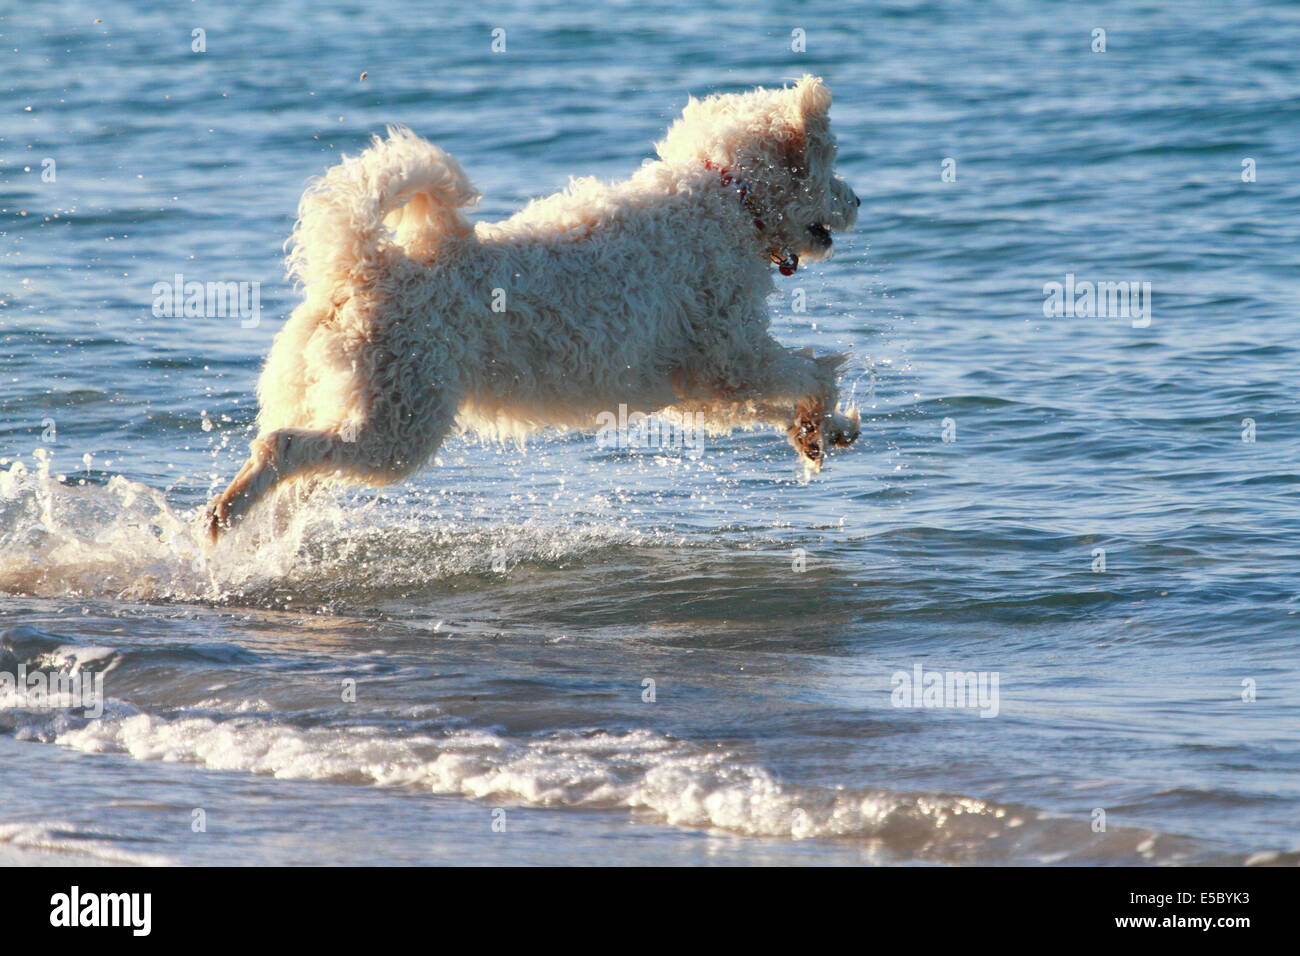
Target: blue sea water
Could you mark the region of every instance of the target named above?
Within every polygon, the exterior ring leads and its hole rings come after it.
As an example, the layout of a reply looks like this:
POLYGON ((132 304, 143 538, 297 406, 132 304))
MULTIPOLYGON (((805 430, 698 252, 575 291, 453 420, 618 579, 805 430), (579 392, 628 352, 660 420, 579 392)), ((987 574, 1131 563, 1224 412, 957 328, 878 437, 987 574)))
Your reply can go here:
POLYGON ((1300 9, 1293 4, 945 2, 751 4, 131 3, 23 3, 0 15, 0 381, 0 671, 103 673, 103 716, 0 689, 0 862, 283 863, 1052 864, 1294 863, 1300 859, 1300 559, 1300 412, 1296 400, 1300 170, 1300 9), (808 71, 832 85, 842 173, 863 199, 859 224, 831 260, 778 282, 773 327, 786 344, 853 352, 845 380, 863 411, 863 439, 807 482, 783 436, 757 432, 710 439, 702 456, 605 450, 589 435, 540 436, 521 449, 454 439, 424 474, 396 489, 339 494, 260 548, 203 553, 189 522, 244 458, 260 361, 296 298, 280 262, 302 185, 390 122, 403 122, 457 156, 485 197, 474 215, 495 220, 578 176, 626 177, 692 94, 770 86, 808 71), (155 316, 153 286, 186 280, 260 283, 261 319, 155 316), (1150 319, 1044 315, 1045 285, 1073 281, 1150 283, 1150 319), (900 707, 896 675, 935 671, 997 675, 996 717, 968 707, 900 707))

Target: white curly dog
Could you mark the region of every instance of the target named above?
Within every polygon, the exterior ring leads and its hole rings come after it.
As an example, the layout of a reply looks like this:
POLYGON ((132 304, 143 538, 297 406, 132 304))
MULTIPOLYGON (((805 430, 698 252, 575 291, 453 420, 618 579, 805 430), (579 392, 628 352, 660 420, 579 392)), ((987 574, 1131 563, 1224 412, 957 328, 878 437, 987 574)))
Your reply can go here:
POLYGON ((498 223, 470 223, 461 212, 479 197, 454 158, 402 127, 330 170, 303 194, 288 262, 306 295, 275 338, 257 387, 260 409, 250 459, 204 515, 203 526, 213 541, 281 482, 345 481, 385 484, 404 479, 428 461, 454 426, 500 438, 544 428, 591 428, 599 415, 622 404, 639 413, 702 414, 710 432, 765 425, 783 427, 811 470, 819 469, 829 446, 847 446, 859 435, 857 411, 837 409, 836 372, 846 357, 785 348, 768 333, 773 265, 789 276, 802 258, 821 259, 831 252, 833 231, 852 227, 860 200, 834 172, 835 143, 829 127, 830 90, 819 78, 805 76, 792 87, 692 99, 648 160, 626 181, 611 184, 585 178, 498 223))

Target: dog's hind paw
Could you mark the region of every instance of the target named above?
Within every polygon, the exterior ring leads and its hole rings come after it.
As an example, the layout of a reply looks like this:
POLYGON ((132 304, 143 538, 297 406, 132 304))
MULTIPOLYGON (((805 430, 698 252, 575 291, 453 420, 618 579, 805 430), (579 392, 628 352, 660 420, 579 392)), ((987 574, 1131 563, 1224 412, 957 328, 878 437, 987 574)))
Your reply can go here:
POLYGON ((222 494, 211 501, 196 523, 196 530, 212 545, 216 545, 222 533, 227 532, 231 529, 233 521, 237 516, 233 513, 231 497, 227 494, 222 494))
POLYGON ((229 527, 229 522, 221 513, 215 504, 207 508, 197 523, 197 528, 210 544, 215 545, 219 539, 221 532, 229 527))

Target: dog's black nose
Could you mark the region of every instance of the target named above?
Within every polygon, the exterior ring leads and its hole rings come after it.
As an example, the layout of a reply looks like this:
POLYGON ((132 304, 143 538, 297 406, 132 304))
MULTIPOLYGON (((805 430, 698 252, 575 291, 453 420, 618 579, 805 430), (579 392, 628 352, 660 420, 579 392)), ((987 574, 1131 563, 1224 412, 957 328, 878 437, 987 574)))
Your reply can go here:
POLYGON ((861 203, 861 201, 860 196, 854 195, 855 203, 858 207, 860 207, 861 203))

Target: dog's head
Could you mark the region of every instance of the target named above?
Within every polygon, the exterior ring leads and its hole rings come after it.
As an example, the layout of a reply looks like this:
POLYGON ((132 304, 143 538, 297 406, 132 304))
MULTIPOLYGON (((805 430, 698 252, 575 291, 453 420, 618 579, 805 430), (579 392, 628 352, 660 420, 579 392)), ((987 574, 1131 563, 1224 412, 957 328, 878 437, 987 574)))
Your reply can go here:
POLYGON ((830 90, 819 77, 805 76, 792 87, 691 99, 683 113, 655 148, 666 163, 696 168, 707 164, 725 172, 745 187, 768 240, 778 249, 815 260, 828 257, 832 249, 832 232, 850 228, 856 220, 859 201, 852 189, 834 173, 836 146, 829 124, 830 90))

